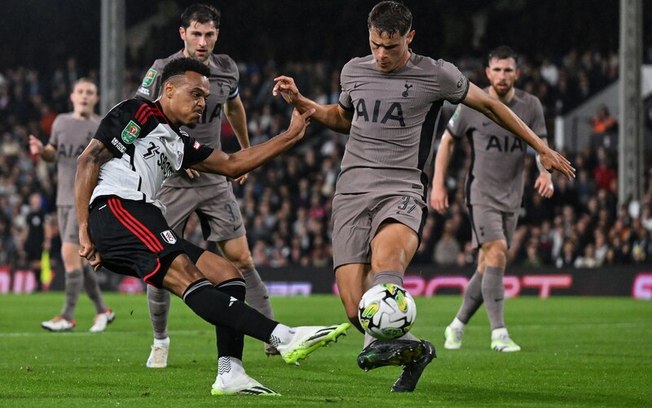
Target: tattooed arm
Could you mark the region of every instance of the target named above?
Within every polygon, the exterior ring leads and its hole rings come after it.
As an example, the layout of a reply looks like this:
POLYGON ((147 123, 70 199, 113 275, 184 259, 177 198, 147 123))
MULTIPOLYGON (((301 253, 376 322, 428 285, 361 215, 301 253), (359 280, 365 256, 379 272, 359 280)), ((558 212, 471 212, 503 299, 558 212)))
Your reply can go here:
POLYGON ((77 159, 77 169, 75 183, 75 201, 79 224, 79 230, 80 246, 79 255, 89 260, 90 264, 95 268, 99 267, 101 260, 90 238, 88 231, 88 221, 90 200, 92 193, 98 182, 100 167, 105 163, 114 157, 102 142, 96 139, 92 139, 88 146, 77 159))

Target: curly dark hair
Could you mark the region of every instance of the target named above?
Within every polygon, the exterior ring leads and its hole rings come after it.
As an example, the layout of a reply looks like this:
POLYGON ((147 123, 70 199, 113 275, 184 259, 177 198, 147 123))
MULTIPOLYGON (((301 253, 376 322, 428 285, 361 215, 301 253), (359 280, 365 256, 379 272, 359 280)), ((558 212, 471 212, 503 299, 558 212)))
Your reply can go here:
POLYGON ((207 77, 210 76, 210 70, 205 64, 192 58, 178 58, 172 60, 165 65, 162 74, 162 83, 164 83, 171 77, 178 75, 182 75, 188 71, 192 71, 207 77))

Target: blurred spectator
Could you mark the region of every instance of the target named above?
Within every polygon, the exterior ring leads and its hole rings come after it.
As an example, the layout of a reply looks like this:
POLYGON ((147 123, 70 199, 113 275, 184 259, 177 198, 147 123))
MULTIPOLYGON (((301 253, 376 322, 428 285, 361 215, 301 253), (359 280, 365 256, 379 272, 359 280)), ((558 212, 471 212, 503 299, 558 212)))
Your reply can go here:
POLYGON ((607 106, 603 104, 599 107, 597 111, 591 119, 592 130, 595 135, 602 135, 608 132, 616 131, 618 123, 616 119, 611 115, 609 110, 607 106))
POLYGON ((555 260, 555 266, 558 268, 570 267, 574 267, 576 256, 576 250, 575 243, 571 240, 566 240, 563 244, 561 251, 555 260))
POLYGON ((25 255, 25 259, 29 265, 30 268, 36 272, 40 271, 40 265, 45 243, 45 235, 46 213, 43 207, 41 193, 34 193, 30 194, 25 217, 27 227, 26 236, 24 240, 23 249, 25 255))
MULTIPOLYGON (((646 171, 645 195, 640 204, 640 214, 633 215, 618 206, 617 154, 601 142, 580 151, 571 161, 577 169, 578 178, 572 181, 553 173, 555 194, 551 200, 528 199, 508 255, 514 262, 572 267, 578 254, 585 255, 587 245, 592 245, 597 264, 620 264, 651 261, 652 205, 652 179, 646 171)), ((258 266, 300 265, 304 266, 330 264, 330 207, 333 189, 347 136, 333 133, 313 123, 302 142, 282 157, 251 173, 246 185, 233 185, 247 227, 253 258, 258 266)), ((45 140, 52 115, 69 110, 70 78, 86 75, 97 75, 97 70, 85 69, 81 59, 72 57, 64 59, 49 71, 27 67, 0 68, 0 244, 0 263, 16 264, 26 257, 23 242, 27 235, 26 213, 20 213, 32 193, 39 192, 44 213, 52 213, 56 186, 53 167, 33 161, 26 152, 27 134, 32 129, 45 140)), ((565 113, 618 77, 617 51, 602 53, 573 50, 562 54, 525 57, 520 82, 541 99, 548 124, 559 114, 565 113)), ((283 71, 296 76, 307 95, 336 104, 339 93, 338 69, 341 63, 253 63, 240 64, 240 94, 249 114, 252 143, 260 143, 288 123, 289 111, 284 102, 271 98, 269 88, 275 72, 283 71)), ((450 199, 449 220, 429 214, 415 262, 432 262, 438 247, 448 265, 472 266, 474 254, 470 246, 471 233, 464 205, 464 176, 472 151, 468 144, 459 143, 452 158, 447 185, 450 199)), ((484 62, 480 57, 464 56, 459 58, 459 67, 482 86, 484 62)), ((147 67, 134 65, 126 68, 125 76, 131 95, 147 67)), ((186 229, 187 235, 201 237, 201 227, 191 216, 186 229)), ((611 129, 606 122, 593 130, 611 129)), ((138 64, 148 63, 151 58, 143 58, 138 64)), ((537 172, 526 168, 530 178, 537 172)))
POLYGON ((433 259, 438 265, 447 266, 456 265, 461 248, 459 241, 455 237, 456 225, 452 219, 445 220, 443 233, 440 239, 435 246, 433 259))
POLYGON ((573 264, 577 268, 594 268, 598 266, 598 262, 595 256, 595 248, 593 244, 587 244, 584 248, 583 255, 577 257, 573 264))

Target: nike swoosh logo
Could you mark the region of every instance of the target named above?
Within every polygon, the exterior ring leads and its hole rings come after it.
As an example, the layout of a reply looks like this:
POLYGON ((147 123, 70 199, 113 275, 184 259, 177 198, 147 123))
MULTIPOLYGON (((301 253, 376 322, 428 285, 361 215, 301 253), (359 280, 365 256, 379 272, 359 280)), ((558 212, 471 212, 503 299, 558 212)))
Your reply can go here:
POLYGON ((356 89, 360 86, 364 84, 360 83, 355 83, 353 88, 356 89))
POLYGON ((237 226, 233 227, 233 231, 235 231, 239 229, 242 225, 242 223, 238 224, 237 226))

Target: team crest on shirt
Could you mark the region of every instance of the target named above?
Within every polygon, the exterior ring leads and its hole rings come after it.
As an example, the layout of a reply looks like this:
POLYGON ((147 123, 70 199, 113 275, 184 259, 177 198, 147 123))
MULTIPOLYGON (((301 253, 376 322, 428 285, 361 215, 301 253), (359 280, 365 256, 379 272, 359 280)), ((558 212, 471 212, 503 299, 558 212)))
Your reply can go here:
POLYGON ((177 240, 174 234, 171 230, 166 230, 160 233, 160 234, 164 241, 170 244, 174 244, 178 241, 177 240))
POLYGON ((149 87, 153 84, 156 77, 158 73, 157 71, 151 68, 147 71, 147 72, 142 82, 141 86, 145 88, 149 87))
POLYGON ((139 135, 141 128, 134 121, 130 120, 121 133, 121 138, 124 143, 128 144, 132 144, 136 140, 139 135))

